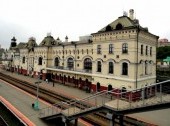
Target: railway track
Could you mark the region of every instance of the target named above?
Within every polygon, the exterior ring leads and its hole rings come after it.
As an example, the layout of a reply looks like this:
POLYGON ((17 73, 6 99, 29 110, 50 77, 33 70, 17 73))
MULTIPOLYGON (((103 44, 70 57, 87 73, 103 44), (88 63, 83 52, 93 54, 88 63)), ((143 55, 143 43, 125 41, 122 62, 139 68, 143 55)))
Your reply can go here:
MULTIPOLYGON (((74 99, 71 98, 67 96, 65 96, 62 94, 55 92, 51 90, 45 89, 41 87, 39 87, 39 98, 40 98, 52 104, 56 104, 62 102, 68 103, 66 102, 70 101, 74 102, 74 99)), ((14 78, 8 75, 4 74, 0 72, 0 79, 1 79, 27 92, 36 96, 37 86, 32 84, 33 83, 30 83, 26 81, 20 80, 16 78, 14 78)), ((100 125, 101 123, 103 126, 108 126, 108 124, 107 123, 103 123, 103 125, 102 122, 106 122, 106 121, 108 122, 109 121, 104 118, 99 120, 95 117, 99 117, 95 115, 97 115, 98 114, 92 115, 94 114, 89 114, 92 116, 87 115, 84 119, 84 121, 86 117, 87 118, 86 121, 89 120, 88 122, 89 122, 93 123, 90 120, 91 117, 95 118, 95 122, 94 120, 93 124, 97 125, 96 124, 100 125)), ((76 104, 76 106, 80 108, 80 107, 87 108, 85 107, 90 107, 90 105, 88 104, 79 103, 81 104, 76 104)), ((65 108, 64 106, 60 106, 60 108, 64 109, 65 108)))
MULTIPOLYGON (((51 90, 45 89, 41 87, 39 87, 39 98, 40 98, 52 104, 56 104, 62 102, 66 102, 71 101, 73 102, 77 100, 75 100, 63 94, 58 93, 51 90)), ((1 79, 11 84, 36 96, 36 94, 37 86, 26 81, 20 80, 16 78, 14 78, 8 75, 4 74, 0 72, 0 79, 1 79)), ((109 122, 110 122, 106 117, 107 112, 96 112, 98 113, 93 113, 80 118, 87 122, 95 126, 109 126, 109 122)), ((141 125, 148 124, 140 121, 141 120, 136 120, 125 116, 124 119, 124 125, 129 126, 136 126, 140 124, 143 124, 141 125)), ((83 103, 78 103, 77 102, 76 107, 81 107, 86 108, 91 106, 91 105, 83 103)), ((62 106, 58 106, 63 109, 66 107, 62 106)), ((118 124, 118 119, 116 119, 115 122, 116 123, 118 124)))

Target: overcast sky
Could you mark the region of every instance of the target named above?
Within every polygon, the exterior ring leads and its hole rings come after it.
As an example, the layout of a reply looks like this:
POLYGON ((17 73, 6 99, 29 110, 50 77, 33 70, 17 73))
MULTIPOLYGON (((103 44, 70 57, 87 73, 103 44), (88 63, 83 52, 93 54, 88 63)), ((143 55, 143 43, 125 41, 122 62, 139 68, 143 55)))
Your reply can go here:
POLYGON ((74 41, 79 39, 79 36, 87 35, 96 32, 119 17, 123 15, 123 11, 129 11, 129 9, 134 9, 136 18, 139 19, 140 25, 144 27, 148 27, 149 31, 154 34, 160 36, 160 38, 168 38, 170 41, 170 25, 169 27, 170 19, 170 9, 168 0, 0 0, 0 41, 1 47, 5 48, 9 48, 10 42, 12 37, 15 36, 17 39, 17 43, 22 42, 28 42, 28 38, 32 36, 36 38, 38 45, 46 35, 50 32, 55 39, 58 37, 63 41, 67 34, 69 41, 74 41))

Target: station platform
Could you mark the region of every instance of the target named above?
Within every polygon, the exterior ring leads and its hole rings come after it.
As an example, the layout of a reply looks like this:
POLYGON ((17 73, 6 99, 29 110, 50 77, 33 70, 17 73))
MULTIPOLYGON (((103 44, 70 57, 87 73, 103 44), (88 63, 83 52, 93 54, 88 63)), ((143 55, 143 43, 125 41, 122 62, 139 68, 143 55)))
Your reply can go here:
MULTIPOLYGON (((47 123, 43 121, 39 118, 39 111, 32 108, 32 103, 35 103, 36 99, 36 97, 24 91, 1 80, 0 81, 0 97, 4 98, 7 101, 16 109, 17 113, 21 113, 26 120, 31 120, 29 121, 33 124, 30 126, 55 126, 57 125, 53 123, 55 122, 49 122, 47 123)), ((79 99, 86 97, 90 95, 90 93, 82 92, 83 91, 72 87, 67 88, 69 87, 56 83, 55 82, 54 88, 52 82, 48 83, 44 81, 42 81, 42 83, 38 86, 42 87, 58 92, 65 95, 69 95, 69 97, 76 98, 81 98, 79 99)), ((22 75, 19 75, 15 73, 11 73, 11 72, 0 69, 0 72, 4 72, 3 73, 13 77, 18 78, 25 81, 29 81, 28 82, 33 84, 39 80, 37 79, 22 75)), ((39 109, 45 108, 50 106, 52 105, 40 99, 39 100, 39 109)), ((78 119, 78 125, 81 126, 91 126, 90 124, 86 122, 81 119, 78 119)))
POLYGON ((39 86, 53 91, 56 92, 58 92, 62 94, 67 95, 72 98, 81 99, 87 97, 91 95, 90 93, 86 93, 86 92, 77 88, 71 87, 73 86, 69 86, 62 84, 58 83, 54 83, 54 87, 52 82, 48 82, 48 84, 46 81, 40 80, 36 78, 33 78, 29 76, 25 76, 21 74, 14 73, 4 70, 0 69, 0 72, 3 72, 3 74, 6 74, 13 77, 18 78, 21 80, 23 80, 33 84, 35 84, 35 82, 40 81, 41 81, 40 85, 39 86))
MULTIPOLYGON (((28 121, 30 125, 28 126, 45 126, 49 125, 50 126, 54 126, 52 125, 47 124, 40 119, 39 118, 39 111, 32 108, 32 103, 34 103, 36 99, 35 97, 7 83, 1 80, 0 81, 0 95, 4 100, 2 102, 6 101, 6 107, 9 107, 14 113, 15 114, 22 120, 28 120, 28 121), (10 103, 7 103, 8 102, 10 103)), ((40 107, 41 108, 48 106, 49 104, 46 103, 40 100, 39 99, 40 107)))
MULTIPOLYGON (((40 120, 39 120, 38 116, 38 112, 32 109, 31 105, 35 100, 36 99, 35 97, 25 96, 21 94, 18 94, 16 93, 19 92, 12 89, 3 89, 1 85, 2 85, 0 81, 0 96, 2 96, 6 99, 8 100, 15 105, 15 104, 19 104, 20 105, 16 105, 16 108, 20 110, 22 113, 28 117, 30 117, 30 120, 36 123, 43 123, 37 125, 45 126, 46 124, 40 120), (13 90, 16 94, 11 94, 12 91, 13 93, 13 90), (19 103, 17 103, 16 98, 17 96, 18 102, 19 103), (29 97, 27 102, 26 98, 29 97), (38 120, 33 120, 36 118, 38 120), (23 97, 18 97, 20 96, 22 96, 23 97), (27 107, 29 108, 24 108, 27 107), (23 109, 22 107, 23 105, 23 109), (30 112, 29 110, 30 108, 30 112), (38 122, 39 121, 41 122, 38 122)), ((170 114, 170 109, 163 109, 165 110, 160 110, 145 112, 132 114, 126 115, 140 120, 141 120, 145 122, 150 122, 150 123, 163 126, 170 125, 170 119, 169 112, 170 114)), ((54 87, 52 82, 47 83, 46 81, 41 80, 42 82, 39 86, 53 91, 55 92, 59 92, 62 94, 67 95, 70 97, 78 99, 82 99, 83 98, 91 95, 91 93, 87 93, 84 91, 77 88, 72 87, 57 83, 54 83, 54 87)), ((20 74, 14 73, 0 69, 0 72, 4 72, 3 73, 13 77, 18 78, 22 80, 27 81, 30 83, 34 84, 35 82, 39 81, 38 79, 29 77, 30 76, 25 76, 20 74)), ((42 108, 47 106, 49 105, 43 102, 39 104, 42 108)))

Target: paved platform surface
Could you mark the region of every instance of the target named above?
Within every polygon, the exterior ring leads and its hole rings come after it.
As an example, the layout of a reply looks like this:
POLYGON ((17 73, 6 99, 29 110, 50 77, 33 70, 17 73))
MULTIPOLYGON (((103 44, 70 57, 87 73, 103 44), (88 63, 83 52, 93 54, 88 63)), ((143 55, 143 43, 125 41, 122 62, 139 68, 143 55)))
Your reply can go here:
MULTIPOLYGON (((64 85, 59 83, 54 83, 54 88, 52 82, 47 83, 46 81, 41 80, 39 80, 43 82, 40 85, 40 87, 44 87, 44 88, 52 90, 56 92, 59 92, 66 95, 67 95, 68 93, 69 97, 81 99, 82 98, 84 98, 91 95, 90 93, 86 93, 85 91, 69 86, 64 85)), ((0 72, 4 72, 3 73, 13 77, 15 77, 33 84, 37 81, 39 81, 38 79, 27 76, 26 76, 19 74, 15 73, 11 73, 11 72, 0 69, 0 72)))
MULTIPOLYGON (((170 126, 170 119, 169 112, 170 114, 170 109, 165 109, 163 110, 159 110, 147 112, 139 113, 128 115, 134 118, 140 119, 146 122, 150 122, 154 124, 156 124, 162 126, 170 126)), ((54 88, 53 85, 50 81, 50 83, 43 81, 42 82, 40 85, 40 87, 43 87, 48 89, 51 90, 62 93, 69 96, 73 98, 78 98, 80 99, 91 95, 90 93, 86 93, 86 92, 76 88, 57 83, 54 84, 54 88)), ((30 76, 25 76, 20 74, 14 73, 9 72, 4 70, 3 71, 0 69, 3 73, 8 74, 10 76, 12 76, 18 78, 22 80, 27 81, 33 84, 37 81, 38 81, 38 79, 29 77, 30 76)), ((34 98, 30 99, 28 103, 22 103, 23 105, 31 108, 31 106, 28 106, 36 99, 34 98), (31 100, 32 102, 30 102, 31 100)), ((10 97, 11 95, 11 99, 14 98, 13 94, 11 94, 6 97, 10 97)), ((31 116, 30 112, 26 112, 27 115, 28 113, 28 116, 31 116)), ((0 95, 2 94, 0 90, 0 95)), ((23 98, 23 102, 25 101, 23 98)), ((5 91, 2 92, 5 93, 5 91)), ((15 104, 15 101, 14 102, 15 104)))
MULTIPOLYGON (((11 103, 12 105, 13 106, 23 114, 32 122, 37 126, 47 126, 47 124, 41 120, 39 118, 39 112, 38 110, 34 110, 32 107, 32 103, 34 102, 36 98, 26 93, 25 93, 19 89, 14 87, 9 84, 7 84, 7 83, 0 80, 0 96, 1 96, 11 103)), ((40 101, 40 108, 46 107, 48 105, 40 101)), ((49 125, 48 123, 48 126, 52 126, 54 125, 49 125)))
MULTIPOLYGON (((0 82, 0 96, 4 97, 7 101, 8 101, 17 109, 23 114, 31 120, 35 125, 40 126, 52 126, 55 124, 48 124, 43 121, 40 119, 39 118, 39 111, 33 109, 32 107, 32 103, 34 103, 36 99, 37 98, 9 84, 3 83, 1 80, 0 82)), ((89 93, 85 93, 87 92, 80 90, 73 87, 64 86, 64 85, 57 83, 55 83, 54 88, 52 82, 48 83, 44 81, 43 80, 39 87, 43 87, 56 92, 60 92, 61 93, 70 96, 68 97, 76 98, 80 99, 88 96, 92 94, 89 93)), ((0 72, 4 72, 3 73, 13 77, 18 78, 22 80, 27 81, 33 84, 39 79, 33 78, 15 73, 11 73, 11 72, 0 69, 0 72)), ((40 109, 43 108, 45 108, 51 105, 41 100, 40 101, 40 109)), ((91 125, 87 123, 80 119, 78 119, 79 121, 79 126, 85 126, 89 125, 89 126, 91 125)))

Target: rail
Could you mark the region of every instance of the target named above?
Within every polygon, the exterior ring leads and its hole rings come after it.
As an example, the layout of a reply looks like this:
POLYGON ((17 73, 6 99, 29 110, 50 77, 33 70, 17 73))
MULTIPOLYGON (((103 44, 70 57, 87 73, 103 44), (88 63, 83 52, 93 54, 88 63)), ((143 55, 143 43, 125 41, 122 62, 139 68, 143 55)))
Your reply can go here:
POLYGON ((40 112, 40 118, 46 117, 58 114, 61 114, 68 117, 78 115, 89 112, 93 110, 98 109, 101 107, 106 107, 111 109, 112 110, 117 111, 128 110, 142 107, 155 105, 159 104, 168 103, 170 102, 170 92, 170 80, 166 80, 168 81, 161 82, 147 86, 142 88, 124 92, 121 92, 117 90, 107 91, 103 91, 82 99, 76 99, 66 102, 62 102, 58 104, 50 106, 50 107, 42 109, 40 112))

